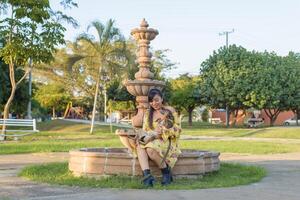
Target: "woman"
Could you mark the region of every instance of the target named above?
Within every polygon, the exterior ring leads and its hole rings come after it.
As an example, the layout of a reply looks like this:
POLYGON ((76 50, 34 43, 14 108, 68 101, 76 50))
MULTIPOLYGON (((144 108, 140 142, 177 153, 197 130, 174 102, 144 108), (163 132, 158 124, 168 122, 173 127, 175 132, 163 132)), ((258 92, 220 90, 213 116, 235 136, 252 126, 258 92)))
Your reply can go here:
POLYGON ((148 159, 154 161, 161 170, 162 174, 162 185, 169 185, 172 181, 171 168, 175 165, 178 156, 181 152, 178 146, 178 142, 181 130, 177 114, 173 108, 168 106, 163 106, 163 97, 161 91, 157 89, 151 89, 148 95, 148 100, 150 105, 150 109, 145 112, 143 123, 143 129, 147 135, 141 139, 143 141, 138 143, 137 148, 137 154, 140 165, 143 171, 143 177, 144 175, 143 184, 152 187, 155 180, 150 171, 148 159))

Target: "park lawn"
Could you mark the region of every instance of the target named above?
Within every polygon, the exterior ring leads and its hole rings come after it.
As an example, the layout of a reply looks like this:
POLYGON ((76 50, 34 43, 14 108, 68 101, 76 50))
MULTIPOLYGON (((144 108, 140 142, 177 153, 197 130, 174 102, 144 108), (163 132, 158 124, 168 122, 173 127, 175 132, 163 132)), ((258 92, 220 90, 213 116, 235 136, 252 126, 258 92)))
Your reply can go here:
POLYGON ((203 136, 226 137, 246 137, 269 138, 275 138, 296 139, 300 139, 300 127, 293 126, 291 127, 280 126, 278 127, 273 127, 251 128, 225 128, 224 126, 218 125, 213 125, 209 126, 209 124, 200 122, 194 122, 192 127, 190 127, 185 123, 184 122, 182 126, 183 128, 182 134, 184 135, 203 136))
POLYGON ((183 122, 182 125, 182 130, 183 128, 182 134, 184 135, 203 136, 225 137, 242 137, 252 132, 253 131, 257 131, 257 129, 252 129, 240 127, 232 128, 226 128, 224 125, 220 124, 212 124, 205 122, 193 122, 193 126, 188 126, 187 122, 183 122))
MULTIPOLYGON (((45 122, 41 122, 37 123, 37 129, 43 132, 70 132, 74 133, 89 132, 90 130, 90 124, 79 123, 63 120, 58 119, 54 120, 50 120, 45 122)), ((95 125, 94 128, 94 133, 97 134, 97 132, 104 133, 110 133, 110 125, 104 126, 95 125)), ((117 128, 113 127, 113 131, 117 128)))
POLYGON ((118 138, 114 138, 116 139, 82 139, 77 141, 63 140, 65 139, 59 140, 52 140, 44 141, 46 140, 38 141, 39 140, 29 142, 25 142, 21 141, 5 143, 6 144, 0 143, 0 155, 3 154, 15 154, 26 153, 49 152, 68 152, 69 150, 82 148, 87 147, 122 147, 122 145, 118 138))
POLYGON ((223 153, 232 153, 255 154, 272 154, 281 153, 300 152, 300 145, 296 143, 294 144, 288 143, 270 142, 248 141, 235 140, 233 141, 208 141, 194 140, 190 141, 184 140, 185 141, 180 141, 180 147, 183 149, 187 148, 190 149, 208 150, 213 151, 217 151, 223 153))
POLYGON ((266 138, 277 138, 296 139, 300 139, 300 127, 268 127, 270 128, 266 128, 253 133, 254 134, 249 134, 249 137, 266 138))
MULTIPOLYGON (((62 136, 60 139, 40 140, 36 139, 31 141, 13 141, 2 143, 0 143, 0 154, 12 154, 25 153, 48 152, 68 152, 69 150, 81 148, 86 147, 124 147, 116 136, 112 139, 94 139, 92 138, 75 140, 71 139, 67 139, 62 136)), ((187 149, 210 150, 229 153, 263 154, 285 153, 292 152, 300 152, 300 144, 288 144, 272 142, 243 141, 194 141, 196 140, 188 141, 187 140, 183 141, 181 139, 180 144, 181 148, 187 149)))
MULTIPOLYGON (((103 188, 144 189, 144 187, 141 183, 141 179, 136 177, 124 176, 109 176, 101 179, 97 179, 81 177, 74 177, 68 169, 68 163, 50 163, 52 164, 36 165, 27 167, 21 171, 19 175, 35 181, 53 184, 73 186, 103 188)), ((153 189, 198 189, 207 188, 230 187, 240 185, 244 185, 259 181, 266 176, 266 170, 261 167, 253 166, 247 166, 238 164, 222 163, 219 171, 205 175, 201 178, 195 179, 189 179, 183 178, 179 179, 175 179, 174 183, 168 186, 161 186, 158 179, 153 189)))
MULTIPOLYGON (((77 140, 59 139, 45 141, 45 140, 37 141, 39 140, 31 141, 21 141, 4 143, 0 143, 0 154, 12 154, 25 153, 48 152, 68 152, 69 150, 87 147, 123 147, 123 146, 117 137, 112 139, 83 139, 77 140)), ((180 141, 180 145, 182 149, 190 149, 207 150, 218 151, 222 153, 234 153, 257 154, 270 154, 279 153, 300 152, 300 144, 289 144, 270 142, 244 141, 194 141, 196 140, 188 141, 184 141, 180 141)))
MULTIPOLYGON (((89 124, 81 124, 59 120, 55 120, 40 124, 39 125, 40 132, 30 136, 27 136, 18 141, 10 141, 0 142, 0 154, 32 153, 41 152, 67 152, 72 149, 76 149, 86 147, 123 147, 119 139, 114 133, 115 127, 111 133, 109 126, 95 126, 95 131, 93 135, 89 134, 89 124)), ((261 142, 259 141, 241 141, 237 140, 229 141, 222 141, 190 140, 192 141, 184 140, 180 141, 181 148, 189 149, 212 150, 221 152, 234 153, 263 154, 281 153, 296 152, 300 152, 300 145, 295 143, 283 143, 272 141, 261 142)), ((231 130, 223 128, 214 128, 212 129, 206 128, 207 134, 215 131, 216 130, 222 132, 229 130, 229 136, 231 130)), ((198 129, 190 129, 195 131, 198 129)))
POLYGON ((183 135, 201 136, 205 136, 224 137, 242 137, 252 131, 254 131, 250 129, 236 128, 203 128, 205 129, 197 128, 184 128, 182 132, 183 135))

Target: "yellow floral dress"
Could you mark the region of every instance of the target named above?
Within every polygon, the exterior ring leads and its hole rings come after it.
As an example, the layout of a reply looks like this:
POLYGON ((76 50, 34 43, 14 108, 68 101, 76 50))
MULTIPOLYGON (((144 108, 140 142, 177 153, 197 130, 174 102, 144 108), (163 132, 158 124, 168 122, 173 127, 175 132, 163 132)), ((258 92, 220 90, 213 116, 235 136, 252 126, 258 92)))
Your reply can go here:
MULTIPOLYGON (((174 117, 174 123, 172 128, 167 129, 163 129, 162 138, 160 139, 156 139, 150 142, 145 145, 140 144, 141 148, 151 148, 155 149, 159 153, 161 157, 164 157, 167 151, 169 143, 169 137, 171 142, 170 147, 168 154, 167 156, 166 154, 166 161, 167 163, 171 168, 174 167, 178 157, 181 153, 178 142, 179 140, 181 129, 179 120, 178 115, 176 112, 171 112, 174 117)), ((144 116, 143 123, 143 130, 147 132, 152 131, 154 131, 158 124, 157 122, 153 121, 153 129, 150 128, 149 123, 149 111, 146 111, 144 116)))

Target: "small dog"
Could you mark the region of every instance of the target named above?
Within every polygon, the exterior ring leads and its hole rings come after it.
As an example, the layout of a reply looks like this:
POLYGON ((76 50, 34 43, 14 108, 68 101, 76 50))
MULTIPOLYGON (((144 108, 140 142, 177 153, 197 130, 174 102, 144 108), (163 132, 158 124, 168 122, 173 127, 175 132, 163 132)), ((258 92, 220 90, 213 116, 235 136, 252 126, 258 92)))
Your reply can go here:
MULTIPOLYGON (((163 116, 162 117, 155 120, 162 131, 172 128, 174 125, 174 117, 170 111, 168 110, 162 110, 160 111, 163 116)), ((157 138, 159 134, 158 133, 154 131, 150 131, 146 132, 142 131, 142 133, 141 131, 138 138, 139 143, 144 144, 144 145, 152 141, 157 138)))
MULTIPOLYGON (((145 145, 150 142, 158 138, 158 133, 155 131, 149 131, 147 132, 141 129, 130 129, 126 130, 122 129, 118 129, 116 132, 117 135, 121 136, 125 136, 132 140, 135 140, 137 144, 138 143, 145 145)), ((162 131, 172 128, 174 125, 174 117, 170 111, 168 110, 161 110, 162 117, 157 119, 155 121, 161 129, 162 131)), ((127 146, 129 145, 124 145, 127 146)))

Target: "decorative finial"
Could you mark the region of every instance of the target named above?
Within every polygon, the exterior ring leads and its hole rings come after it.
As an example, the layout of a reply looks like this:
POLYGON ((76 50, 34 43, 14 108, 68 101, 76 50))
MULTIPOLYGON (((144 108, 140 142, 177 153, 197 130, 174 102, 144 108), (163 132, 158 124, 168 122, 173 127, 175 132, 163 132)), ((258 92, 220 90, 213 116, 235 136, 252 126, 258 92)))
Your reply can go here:
POLYGON ((144 17, 140 25, 140 27, 147 28, 149 25, 145 19, 144 17))

